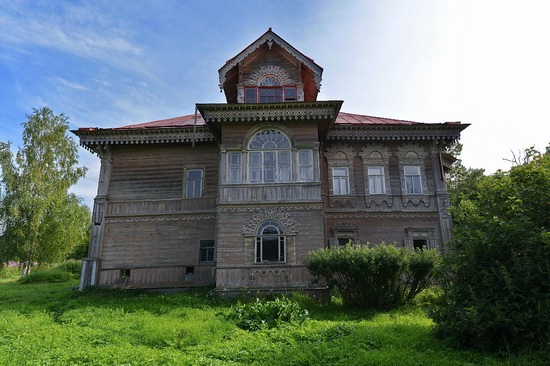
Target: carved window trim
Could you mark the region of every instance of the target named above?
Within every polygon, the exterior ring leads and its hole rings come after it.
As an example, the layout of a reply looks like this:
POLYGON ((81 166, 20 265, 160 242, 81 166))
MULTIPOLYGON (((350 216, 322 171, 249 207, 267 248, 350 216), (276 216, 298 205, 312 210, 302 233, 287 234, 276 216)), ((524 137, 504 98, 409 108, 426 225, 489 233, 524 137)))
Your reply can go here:
POLYGON ((185 186, 184 197, 187 199, 191 199, 202 198, 204 195, 205 173, 205 169, 202 167, 191 167, 186 169, 185 170, 185 186))
POLYGON ((242 233, 245 236, 255 236, 258 228, 263 221, 270 220, 274 220, 278 222, 283 226, 286 236, 296 235, 299 231, 295 220, 287 209, 280 207, 269 207, 265 208, 260 208, 255 210, 256 212, 249 217, 245 222, 243 226, 242 233))
POLYGON ((430 205, 429 192, 427 181, 426 168, 425 170, 426 160, 429 155, 424 147, 418 144, 404 144, 399 146, 396 152, 398 159, 400 179, 401 181, 401 193, 403 206, 406 207, 411 202, 416 206, 422 202, 427 208, 430 205), (422 192, 419 194, 408 194, 405 173, 405 166, 418 166, 420 170, 420 180, 422 188, 422 192))
POLYGON ((414 227, 410 227, 405 229, 406 233, 406 237, 404 239, 404 246, 414 251, 415 247, 415 242, 425 241, 426 245, 426 249, 438 249, 438 240, 435 234, 435 229, 431 227, 429 228, 414 227))
POLYGON ((286 263, 287 259, 287 252, 286 235, 284 227, 278 220, 268 219, 261 222, 256 231, 255 244, 254 263, 263 265, 268 264, 275 264, 286 263), (269 251, 275 251, 276 253, 269 254, 269 251), (274 260, 268 260, 267 257, 272 257, 274 260))
POLYGON ((355 195, 355 188, 354 169, 353 162, 356 155, 354 149, 350 145, 343 143, 338 143, 327 147, 324 155, 327 160, 329 181, 329 196, 333 196, 337 197, 344 196, 351 196, 355 195), (349 193, 344 195, 335 195, 334 185, 333 168, 348 168, 349 193))
POLYGON ((333 233, 333 238, 329 240, 329 247, 336 247, 345 245, 351 242, 352 245, 359 244, 361 243, 358 237, 358 225, 345 221, 334 224, 331 229, 333 233))
POLYGON ((391 155, 389 148, 382 144, 378 143, 374 143, 363 147, 359 155, 362 159, 363 163, 365 187, 365 195, 371 198, 379 197, 379 199, 384 199, 392 194, 391 189, 389 171, 389 162, 391 155), (385 192, 381 193, 370 193, 369 167, 383 167, 384 171, 384 188, 385 192))

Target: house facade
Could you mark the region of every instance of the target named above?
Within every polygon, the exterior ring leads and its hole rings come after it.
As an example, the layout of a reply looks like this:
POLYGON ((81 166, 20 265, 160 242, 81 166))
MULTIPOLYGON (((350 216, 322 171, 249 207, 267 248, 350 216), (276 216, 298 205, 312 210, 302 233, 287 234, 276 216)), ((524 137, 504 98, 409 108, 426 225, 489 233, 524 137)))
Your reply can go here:
POLYGON ((315 289, 315 284, 303 264, 310 250, 353 243, 392 243, 410 248, 440 248, 449 239, 451 222, 447 209, 450 203, 443 174, 454 160, 443 152, 467 126, 458 122, 430 124, 340 112, 342 100, 318 101, 323 69, 270 29, 219 69, 220 88, 225 93, 227 104, 196 104, 196 114, 114 128, 81 128, 74 131, 83 146, 97 155, 101 161, 98 189, 94 204, 92 233, 88 256, 84 259, 80 286, 173 287, 215 285, 217 291, 315 289))

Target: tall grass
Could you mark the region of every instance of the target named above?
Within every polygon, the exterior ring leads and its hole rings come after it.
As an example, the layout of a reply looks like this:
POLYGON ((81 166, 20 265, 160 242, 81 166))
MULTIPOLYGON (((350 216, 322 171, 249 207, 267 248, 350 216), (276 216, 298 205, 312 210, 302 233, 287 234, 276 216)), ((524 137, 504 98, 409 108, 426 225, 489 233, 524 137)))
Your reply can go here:
POLYGON ((241 329, 228 316, 234 307, 234 303, 211 296, 207 289, 170 294, 149 293, 141 291, 107 290, 93 289, 82 293, 74 290, 77 279, 62 283, 43 283, 23 284, 13 281, 0 284, 0 365, 343 365, 484 365, 547 364, 546 353, 535 353, 519 356, 495 356, 448 349, 432 336, 433 322, 416 306, 388 312, 378 312, 346 309, 337 301, 327 304, 321 304, 297 294, 292 299, 308 309, 310 319, 301 324, 287 325, 272 329, 262 328, 252 332, 241 329))

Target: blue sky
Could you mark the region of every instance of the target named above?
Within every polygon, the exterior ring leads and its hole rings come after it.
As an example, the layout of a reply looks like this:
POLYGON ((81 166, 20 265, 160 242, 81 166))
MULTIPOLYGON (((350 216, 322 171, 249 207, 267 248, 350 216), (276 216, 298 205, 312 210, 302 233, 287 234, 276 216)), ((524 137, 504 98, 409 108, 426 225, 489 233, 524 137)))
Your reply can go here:
MULTIPOLYGON (((231 1, 186 0, 24 1, 0 0, 0 141, 12 141, 14 151, 21 143, 22 124, 35 107, 50 106, 56 114, 63 113, 69 117, 71 129, 82 127, 113 127, 194 113, 194 103, 221 103, 225 101, 219 90, 217 69, 270 28, 325 69, 319 100, 345 100, 342 110, 346 112, 426 122, 461 121, 472 125, 463 132, 463 161, 466 166, 486 169, 487 173, 509 168, 512 153, 533 145, 542 150, 550 141, 550 122, 547 114, 550 104, 550 21, 550 1, 464 0, 280 1, 276 2, 253 0, 231 1)), ((88 176, 72 189, 90 205, 96 193, 99 163, 95 156, 81 148, 80 164, 89 167, 88 176)))

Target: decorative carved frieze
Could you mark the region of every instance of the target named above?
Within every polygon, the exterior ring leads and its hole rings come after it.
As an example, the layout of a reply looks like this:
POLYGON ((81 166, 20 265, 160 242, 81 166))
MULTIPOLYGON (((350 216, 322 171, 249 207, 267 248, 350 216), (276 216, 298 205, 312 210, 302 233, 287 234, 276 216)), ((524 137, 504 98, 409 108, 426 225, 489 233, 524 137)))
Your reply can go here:
POLYGON ((393 196, 389 195, 387 196, 365 196, 365 206, 368 208, 374 208, 372 207, 381 208, 392 208, 393 206, 393 196))
MULTIPOLYGON (((254 212, 258 212, 262 208, 254 207, 218 207, 217 212, 220 213, 233 213, 254 212)), ((311 206, 309 205, 307 206, 299 206, 293 207, 295 206, 284 207, 285 210, 292 211, 321 211, 325 209, 322 205, 315 205, 311 206)))
POLYGON ((246 236, 254 236, 259 225, 266 220, 274 220, 280 223, 284 227, 286 235, 293 235, 298 234, 299 230, 296 224, 296 220, 292 216, 287 208, 277 207, 268 207, 264 208, 258 208, 256 212, 247 219, 242 230, 242 234, 246 236))
POLYGON ((290 108, 266 108, 256 109, 224 110, 207 110, 202 113, 204 119, 207 123, 224 122, 252 122, 256 123, 260 122, 279 121, 306 120, 333 119, 336 113, 334 107, 326 106, 328 107, 290 108))
POLYGON ((327 213, 326 216, 327 219, 388 219, 434 219, 439 217, 438 213, 429 213, 413 212, 415 213, 407 212, 400 213, 327 213))
POLYGON ((255 85, 253 86, 259 85, 260 80, 267 75, 273 75, 277 77, 281 80, 282 85, 296 84, 299 82, 292 79, 285 69, 279 66, 273 65, 266 65, 262 66, 252 74, 242 84, 249 85, 255 85))
POLYGON ((194 221, 211 220, 215 220, 217 216, 211 215, 198 215, 194 215, 184 216, 168 216, 146 217, 116 218, 105 219, 106 223, 128 223, 151 222, 158 222, 181 221, 194 221))
POLYGON ((331 196, 329 199, 329 204, 331 208, 337 207, 342 208, 347 206, 353 208, 355 208, 357 204, 358 200, 357 199, 353 197, 337 196, 331 196))
POLYGON ((93 152, 101 153, 101 147, 105 145, 139 144, 168 143, 195 142, 216 141, 215 137, 207 128, 201 127, 194 130, 192 128, 180 129, 169 129, 142 131, 143 130, 123 131, 118 130, 96 131, 88 133, 80 131, 78 133, 80 140, 80 144, 93 152))
POLYGON ((358 225, 348 222, 340 222, 333 225, 332 228, 333 231, 357 231, 358 229, 358 225))
POLYGON ((375 126, 369 125, 347 126, 334 126, 328 134, 328 139, 335 140, 388 141, 406 141, 415 140, 419 141, 436 140, 442 140, 450 142, 460 139, 460 133, 464 126, 460 125, 453 127, 444 126, 435 124, 435 126, 409 127, 401 126, 397 127, 393 126, 375 126))

